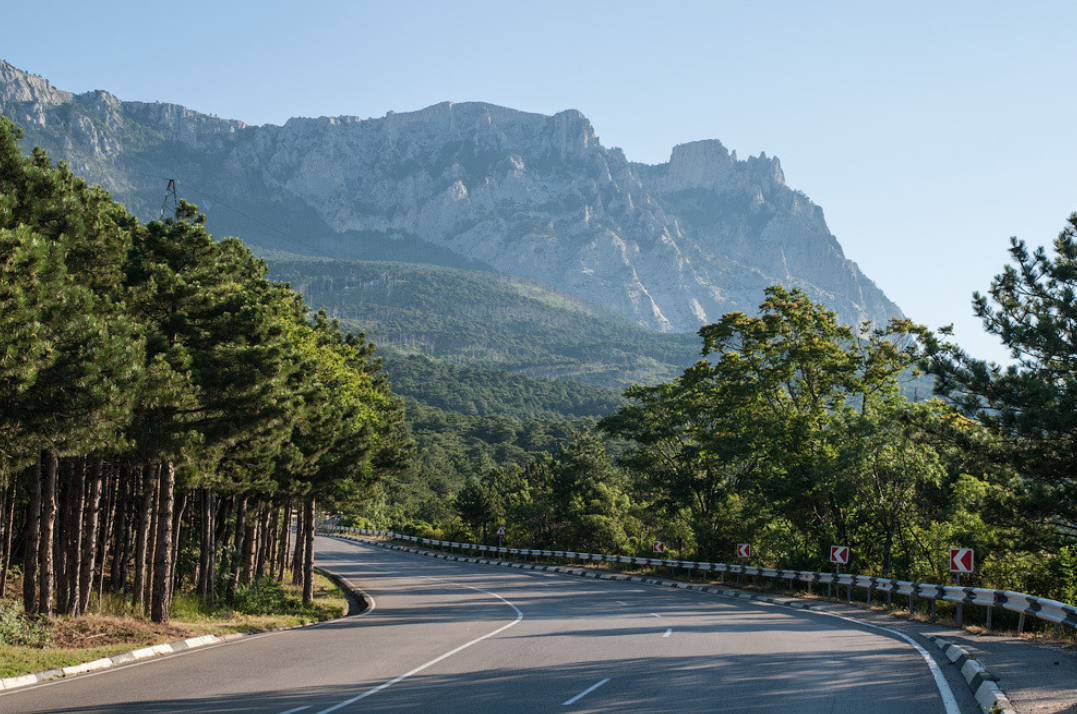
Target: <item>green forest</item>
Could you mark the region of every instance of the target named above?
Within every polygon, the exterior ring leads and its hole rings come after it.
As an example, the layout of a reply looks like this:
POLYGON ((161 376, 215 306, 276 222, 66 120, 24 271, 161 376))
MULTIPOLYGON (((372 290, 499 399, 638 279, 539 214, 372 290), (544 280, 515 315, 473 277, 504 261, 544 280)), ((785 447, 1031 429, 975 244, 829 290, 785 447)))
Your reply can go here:
POLYGON ((179 201, 170 217, 143 225, 98 187, 91 187, 39 150, 24 158, 17 148, 18 131, 6 118, 0 123, 0 593, 15 574, 21 575, 24 610, 29 613, 79 615, 105 594, 127 598, 155 622, 167 622, 176 589, 191 588, 210 606, 217 598, 233 599, 238 585, 288 570, 302 583, 305 602, 311 598, 313 526, 316 508, 361 500, 382 476, 406 467, 411 451, 400 400, 391 394, 370 342, 344 331, 323 312, 311 313, 299 294, 266 278, 266 266, 236 239, 213 240, 195 206, 179 201), (290 543, 292 514, 298 516, 298 536, 290 543))
POLYGON ((672 378, 696 359, 700 348, 695 334, 666 334, 649 331, 606 309, 525 278, 412 263, 344 261, 258 249, 276 279, 287 281, 312 303, 325 308, 348 329, 365 332, 380 348, 395 353, 425 356, 459 366, 499 369, 539 379, 563 379, 615 389, 672 378))
POLYGON ((952 581, 946 556, 950 547, 974 548, 978 566, 965 585, 1015 590, 1072 602, 1077 596, 1076 512, 1073 503, 1075 357, 1077 216, 1073 216, 1050 254, 1012 241, 1013 261, 974 302, 986 328, 1009 344, 1016 361, 1006 368, 976 360, 946 338, 904 319, 879 329, 839 325, 834 314, 797 291, 772 286, 756 317, 734 312, 699 331, 700 359, 673 379, 627 388, 624 403, 597 420, 527 422, 515 416, 468 416, 443 410, 469 403, 462 385, 455 402, 437 396, 439 407, 410 405, 419 461, 344 523, 454 540, 494 544, 496 527, 506 526, 506 544, 518 547, 646 555, 653 539, 673 547, 669 557, 730 562, 737 543, 752 543, 757 565, 825 571, 831 544, 853 549, 852 569, 857 573, 944 584, 952 581))
POLYGON ((235 238, 214 239, 197 207, 180 200, 156 221, 143 222, 40 150, 21 156, 16 126, 0 118, 0 593, 21 577, 23 610, 45 616, 84 614, 104 597, 121 598, 156 622, 167 622, 174 592, 189 591, 211 606, 259 577, 291 578, 311 591, 314 522, 319 518, 453 540, 495 543, 498 525, 514 547, 643 555, 653 539, 668 543, 673 558, 731 562, 737 543, 752 543, 756 565, 825 570, 830 545, 849 545, 855 572, 926 582, 949 582, 945 552, 952 546, 976 549, 977 571, 965 584, 1016 590, 1073 602, 1077 597, 1077 510, 1072 476, 1077 458, 1077 213, 1048 252, 1011 242, 1012 262, 975 301, 976 314, 1013 352, 1012 366, 986 364, 910 320, 852 328, 798 291, 772 286, 756 314, 731 313, 693 335, 657 335, 527 280, 423 266, 335 261, 270 254, 261 259, 235 238))

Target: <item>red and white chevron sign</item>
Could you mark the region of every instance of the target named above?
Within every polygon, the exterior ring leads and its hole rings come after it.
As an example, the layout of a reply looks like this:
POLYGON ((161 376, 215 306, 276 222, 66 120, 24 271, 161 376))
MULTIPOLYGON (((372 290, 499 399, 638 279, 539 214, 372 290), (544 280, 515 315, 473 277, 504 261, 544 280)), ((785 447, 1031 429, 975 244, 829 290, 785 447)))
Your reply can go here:
POLYGON ((846 546, 832 545, 830 551, 830 562, 837 564, 847 564, 849 559, 850 549, 846 546))
POLYGON ((654 541, 652 546, 653 552, 658 553, 665 553, 665 543, 660 541, 654 541))
POLYGON ((742 558, 751 558, 751 544, 737 544, 737 557, 742 558))
POLYGON ((974 549, 950 548, 950 564, 949 571, 955 573, 972 573, 974 568, 974 549))

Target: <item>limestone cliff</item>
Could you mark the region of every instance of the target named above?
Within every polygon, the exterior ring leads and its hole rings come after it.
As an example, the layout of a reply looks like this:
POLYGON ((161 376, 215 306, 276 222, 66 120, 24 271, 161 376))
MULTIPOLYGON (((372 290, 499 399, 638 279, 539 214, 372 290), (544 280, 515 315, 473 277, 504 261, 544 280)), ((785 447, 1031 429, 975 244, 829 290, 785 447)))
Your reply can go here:
POLYGON ((620 150, 602 147, 589 121, 577 110, 544 116, 481 103, 443 103, 418 111, 365 120, 349 117, 289 120, 284 126, 253 127, 196 113, 176 105, 123 102, 101 90, 77 95, 53 89, 48 82, 0 63, 0 110, 26 130, 25 148, 41 145, 148 219, 160 214, 165 178, 176 178, 181 192, 211 214, 210 230, 238 235, 251 243, 356 258, 400 258, 451 265, 458 263, 526 276, 609 307, 657 331, 691 331, 731 310, 754 311, 770 283, 798 287, 830 306, 847 322, 884 321, 902 313, 845 255, 826 225, 821 209, 800 192, 787 188, 779 161, 764 154, 741 161, 717 141, 701 141, 674 147, 669 163, 653 166, 628 162, 620 150))

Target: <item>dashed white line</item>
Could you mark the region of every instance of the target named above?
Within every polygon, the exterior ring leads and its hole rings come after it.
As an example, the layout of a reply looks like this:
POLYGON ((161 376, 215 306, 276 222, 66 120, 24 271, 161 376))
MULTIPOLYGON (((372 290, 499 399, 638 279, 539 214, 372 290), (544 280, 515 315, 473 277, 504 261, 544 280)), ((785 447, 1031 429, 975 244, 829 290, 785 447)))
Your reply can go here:
POLYGON ((627 603, 623 601, 617 600, 616 603, 620 605, 627 605, 627 603))
POLYGON ((515 620, 487 634, 472 640, 401 675, 361 694, 320 711, 316 714, 328 714, 377 693, 434 665, 478 643, 496 635, 519 623, 523 618, 522 612, 513 604, 506 599, 495 593, 475 587, 449 581, 445 579, 428 576, 415 576, 431 580, 446 582, 453 586, 465 588, 491 595, 504 603, 514 610, 517 616, 515 620))
POLYGON ((562 706, 568 706, 573 704, 587 695, 591 693, 611 680, 607 678, 598 682, 587 689, 568 700, 562 703, 562 706))
POLYGON ((662 616, 656 613, 650 613, 651 616, 656 618, 660 618, 662 616))
POLYGON ((307 706, 302 706, 291 709, 279 714, 294 714, 301 711, 311 708, 311 705, 305 705, 307 706))
POLYGON ((663 634, 663 638, 668 637, 670 636, 672 632, 672 628, 667 628, 666 632, 663 634))

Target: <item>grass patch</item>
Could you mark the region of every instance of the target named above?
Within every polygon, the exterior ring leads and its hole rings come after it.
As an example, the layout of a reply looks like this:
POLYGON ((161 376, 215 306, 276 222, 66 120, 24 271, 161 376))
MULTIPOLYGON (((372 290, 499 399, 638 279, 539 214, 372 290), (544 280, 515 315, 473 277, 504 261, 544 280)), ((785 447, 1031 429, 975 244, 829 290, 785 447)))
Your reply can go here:
POLYGON ((328 579, 315 573, 314 603, 303 605, 301 587, 265 579, 238 589, 235 606, 207 609, 195 594, 176 592, 169 624, 156 624, 137 614, 127 600, 107 596, 101 601, 94 600, 91 613, 79 618, 56 617, 51 622, 24 617, 16 600, 0 600, 0 679, 75 665, 141 648, 207 634, 219 635, 294 627, 343 616, 348 610, 347 596, 328 579))

